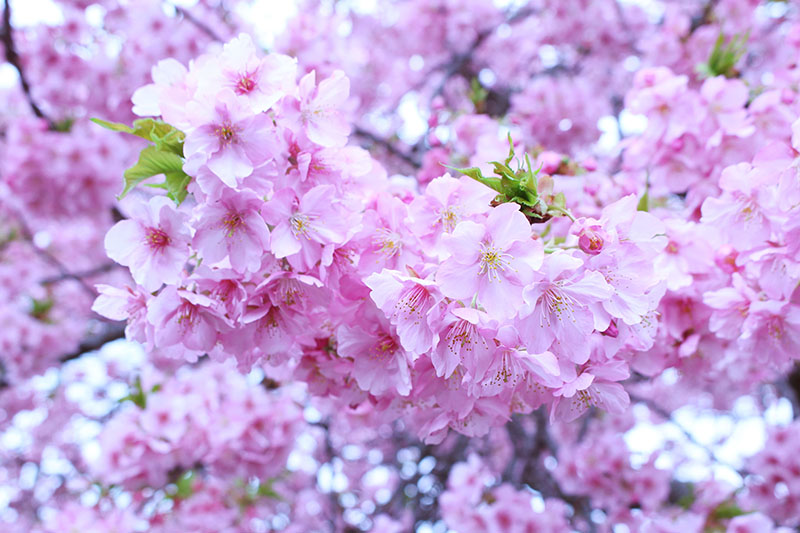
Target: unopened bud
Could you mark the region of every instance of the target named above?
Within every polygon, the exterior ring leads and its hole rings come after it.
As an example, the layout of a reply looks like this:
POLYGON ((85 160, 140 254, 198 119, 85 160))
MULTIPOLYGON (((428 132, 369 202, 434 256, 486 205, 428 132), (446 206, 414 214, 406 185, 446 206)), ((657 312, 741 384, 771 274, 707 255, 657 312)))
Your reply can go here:
POLYGON ((619 331, 617 326, 614 320, 612 320, 609 325, 609 326, 606 330, 602 332, 603 335, 608 336, 613 338, 617 338, 619 334, 619 331))
POLYGON ((578 235, 579 239, 578 244, 582 251, 590 255, 596 255, 601 252, 605 242, 606 235, 600 226, 594 225, 582 229, 578 235))

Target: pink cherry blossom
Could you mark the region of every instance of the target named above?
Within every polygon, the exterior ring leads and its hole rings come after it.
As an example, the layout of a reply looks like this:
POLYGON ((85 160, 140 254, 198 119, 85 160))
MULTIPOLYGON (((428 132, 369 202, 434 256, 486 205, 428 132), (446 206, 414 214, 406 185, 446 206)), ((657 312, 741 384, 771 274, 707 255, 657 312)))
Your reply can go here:
POLYGON ((210 102, 196 103, 191 107, 193 127, 187 132, 184 147, 186 158, 184 169, 189 175, 195 175, 203 165, 230 187, 235 187, 241 179, 251 175, 255 168, 266 162, 272 156, 272 147, 276 144, 274 128, 268 116, 264 114, 253 115, 250 110, 231 89, 224 89, 210 102))
POLYGON ((263 252, 269 248, 269 230, 260 212, 264 204, 263 200, 250 191, 242 191, 237 193, 224 192, 221 198, 212 204, 205 206, 196 213, 204 221, 196 226, 196 232, 192 241, 193 247, 199 251, 206 262, 216 263, 228 257, 231 267, 237 272, 258 270, 261 266, 263 252))
POLYGON ((540 242, 532 239, 529 223, 513 204, 505 204, 492 210, 484 225, 469 221, 460 222, 450 235, 443 239, 443 244, 451 254, 450 258, 443 262, 436 274, 436 280, 444 295, 469 302, 473 297, 493 316, 502 317, 512 316, 522 304, 521 288, 532 280, 533 272, 541 266, 543 259, 543 248, 540 242))
POLYGON ((174 203, 166 197, 153 197, 145 204, 137 204, 132 208, 131 219, 118 222, 106 235, 105 240, 106 251, 113 260, 130 268, 134 280, 148 291, 156 291, 163 283, 172 284, 179 282, 185 263, 189 256, 189 229, 187 225, 188 216, 175 208, 174 203))

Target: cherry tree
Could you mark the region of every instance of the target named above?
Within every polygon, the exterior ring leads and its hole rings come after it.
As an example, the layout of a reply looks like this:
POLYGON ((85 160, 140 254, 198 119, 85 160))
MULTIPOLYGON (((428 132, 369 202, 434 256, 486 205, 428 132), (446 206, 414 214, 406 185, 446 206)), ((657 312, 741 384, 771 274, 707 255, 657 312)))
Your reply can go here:
POLYGON ((2 92, 0 118, 0 518, 4 531, 397 532, 788 532, 800 529, 800 363, 800 94, 800 9, 790 2, 753 0, 492 2, 481 0, 298 1, 293 10, 264 1, 60 0, 49 6, 54 20, 22 24, 23 1, 4 0, 1 50, 11 82, 2 92), (259 23, 286 14, 279 31, 259 23))

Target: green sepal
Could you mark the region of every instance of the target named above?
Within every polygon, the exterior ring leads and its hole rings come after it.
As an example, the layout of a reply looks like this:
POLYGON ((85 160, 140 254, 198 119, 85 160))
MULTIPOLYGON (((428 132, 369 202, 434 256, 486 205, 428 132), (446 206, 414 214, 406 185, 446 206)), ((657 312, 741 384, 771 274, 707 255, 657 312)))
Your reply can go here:
POLYGON ((193 486, 192 486, 195 476, 195 472, 192 470, 188 470, 175 482, 176 490, 174 494, 174 498, 179 499, 188 499, 193 493, 193 486))
POLYGON ((749 38, 749 33, 733 35, 730 41, 726 45, 724 33, 720 32, 707 62, 698 64, 695 69, 698 74, 704 78, 708 78, 723 75, 730 78, 738 76, 735 66, 746 52, 746 44, 749 38))
POLYGON ((502 195, 504 192, 500 178, 483 176, 479 167, 462 168, 452 167, 447 165, 443 165, 449 169, 464 174, 481 183, 489 187, 502 195))
POLYGON ((645 211, 645 212, 649 211, 649 190, 646 190, 640 199, 637 205, 637 211, 645 211))
POLYGON ((54 305, 54 301, 52 298, 40 299, 32 298, 32 302, 31 315, 38 320, 43 321, 47 321, 47 315, 54 305))
POLYGON ((718 520, 735 518, 742 515, 749 514, 749 512, 743 510, 735 503, 731 501, 726 501, 717 506, 712 513, 713 517, 718 520))
POLYGON ((137 376, 132 384, 130 393, 126 396, 120 399, 119 402, 130 401, 134 404, 141 409, 146 409, 146 396, 142 388, 141 384, 141 380, 140 376, 137 376))

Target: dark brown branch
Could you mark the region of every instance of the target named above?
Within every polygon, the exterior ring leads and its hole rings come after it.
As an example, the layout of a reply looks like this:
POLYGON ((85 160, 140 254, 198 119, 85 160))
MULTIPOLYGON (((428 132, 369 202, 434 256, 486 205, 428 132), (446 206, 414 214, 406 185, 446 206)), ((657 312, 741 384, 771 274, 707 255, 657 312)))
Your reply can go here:
MULTIPOLYGON (((79 346, 74 352, 68 353, 63 355, 59 358, 59 362, 64 363, 77 359, 87 353, 98 350, 108 343, 125 337, 125 323, 115 322, 106 325, 106 329, 100 333, 88 336, 79 346)), ((12 386, 12 383, 8 380, 6 367, 1 359, 0 362, 0 391, 12 386)))
POLYGON ((667 422, 671 423, 680 430, 689 442, 703 450, 711 460, 721 465, 727 466, 744 477, 747 475, 747 472, 734 466, 719 458, 715 452, 710 448, 697 440, 695 436, 675 420, 670 411, 662 407, 652 400, 634 395, 631 395, 631 400, 646 405, 649 409, 667 422))
POLYGON ((117 323, 108 324, 104 331, 86 338, 74 352, 66 354, 60 357, 60 362, 66 362, 76 359, 89 352, 98 350, 108 343, 125 337, 125 323, 117 323))
POLYGON ((115 263, 107 263, 87 270, 76 272, 65 272, 58 275, 45 278, 39 281, 40 284, 45 285, 54 284, 66 280, 72 280, 81 281, 86 278, 111 271, 116 266, 115 263))
POLYGON ((41 109, 35 101, 33 97, 31 88, 21 64, 21 60, 18 54, 13 37, 13 29, 11 23, 11 15, 10 0, 4 0, 2 42, 5 52, 5 58, 8 63, 15 67, 18 73, 21 86, 30 107, 36 116, 46 121, 50 129, 54 129, 54 123, 41 109))
POLYGON ((41 258, 59 271, 59 276, 65 279, 73 279, 79 283, 85 292, 93 298, 97 296, 96 290, 83 279, 80 277, 75 277, 61 261, 45 249, 39 247, 34 243, 33 234, 21 215, 17 217, 22 235, 25 240, 29 241, 35 252, 41 258))
POLYGON ((208 25, 196 17, 188 10, 179 6, 173 5, 177 13, 181 15, 183 19, 188 21, 199 29, 213 40, 219 42, 225 42, 225 40, 208 25))
POLYGON ((379 146, 383 148, 392 155, 404 161, 415 169, 419 169, 421 167, 421 163, 418 159, 402 150, 390 141, 379 136, 365 129, 356 126, 353 133, 358 136, 368 141, 374 145, 379 146))
MULTIPOLYGON (((459 73, 466 78, 472 77, 471 72, 467 68, 476 50, 497 30, 496 26, 481 30, 466 51, 455 55, 445 64, 435 68, 434 71, 444 68, 445 72, 442 80, 439 85, 432 95, 431 100, 442 94, 447 83, 450 78, 459 73)), ((505 20, 504 24, 512 25, 525 19, 530 15, 535 13, 534 9, 527 7, 521 9, 505 20)))
POLYGON ((776 383, 776 387, 781 394, 788 399, 792 406, 794 419, 800 418, 800 364, 795 363, 792 369, 784 379, 776 383))
POLYGON ((713 12, 719 0, 709 0, 703 8, 702 12, 692 19, 689 31, 689 35, 693 34, 698 29, 703 26, 712 22, 713 12))

